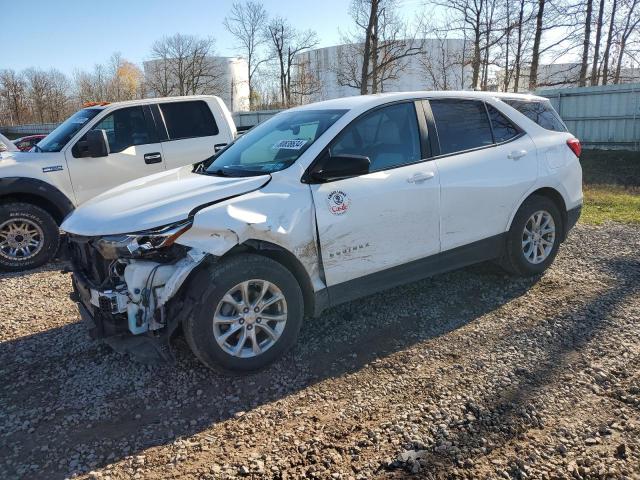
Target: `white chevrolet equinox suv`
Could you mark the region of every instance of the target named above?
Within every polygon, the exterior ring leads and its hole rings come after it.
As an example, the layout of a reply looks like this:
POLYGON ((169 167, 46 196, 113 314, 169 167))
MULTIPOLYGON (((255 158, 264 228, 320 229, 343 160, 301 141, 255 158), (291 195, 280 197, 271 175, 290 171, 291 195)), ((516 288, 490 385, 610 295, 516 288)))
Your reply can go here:
POLYGON ((61 226, 68 234, 74 273, 75 298, 92 337, 104 340, 115 349, 151 361, 173 358, 169 341, 180 325, 195 355, 210 368, 247 371, 260 368, 275 360, 294 344, 304 317, 318 316, 325 308, 401 284, 482 261, 494 260, 516 276, 540 275, 553 262, 561 243, 578 219, 582 203, 580 147, 546 99, 529 95, 466 92, 411 92, 345 98, 307 105, 282 112, 248 132, 216 155, 193 166, 166 171, 121 185, 81 205, 61 226))

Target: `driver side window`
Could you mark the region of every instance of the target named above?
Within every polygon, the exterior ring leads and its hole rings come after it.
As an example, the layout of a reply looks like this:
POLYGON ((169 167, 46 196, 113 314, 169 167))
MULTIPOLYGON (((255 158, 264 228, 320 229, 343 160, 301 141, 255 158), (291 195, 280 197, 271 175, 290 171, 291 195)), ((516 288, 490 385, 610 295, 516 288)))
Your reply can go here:
POLYGON ((104 129, 106 133, 111 153, 118 153, 132 146, 147 144, 152 143, 152 134, 149 129, 141 106, 120 109, 108 115, 97 124, 93 129, 104 129))
POLYGON ((369 157, 371 163, 370 172, 384 170, 421 161, 420 137, 415 108, 413 102, 404 102, 377 109, 360 117, 348 125, 331 147, 331 154, 335 156, 344 155, 357 155, 369 157))
MULTIPOLYGON (((119 109, 109 114, 92 127, 93 130, 105 130, 109 145, 110 153, 119 153, 132 146, 142 145, 156 142, 154 133, 150 127, 144 114, 143 106, 136 106, 119 109)), ((78 156, 82 156, 82 149, 85 148, 86 134, 76 144, 78 156)))

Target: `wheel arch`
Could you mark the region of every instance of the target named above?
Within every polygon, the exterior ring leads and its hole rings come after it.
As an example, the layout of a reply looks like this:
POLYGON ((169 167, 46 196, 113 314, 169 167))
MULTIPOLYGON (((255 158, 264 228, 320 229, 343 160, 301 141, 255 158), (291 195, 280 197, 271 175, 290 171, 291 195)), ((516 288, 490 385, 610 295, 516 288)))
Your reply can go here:
POLYGON ((566 202, 562 194, 556 188, 545 186, 532 191, 522 199, 517 208, 513 211, 507 227, 507 232, 511 227, 511 225, 517 213, 525 201, 526 201, 533 196, 540 196, 545 197, 554 202, 560 212, 562 219, 562 226, 563 224, 561 239, 563 242, 566 237, 566 227, 568 220, 566 202))
POLYGON ((0 203, 19 202, 29 203, 41 208, 51 215, 59 226, 63 220, 74 208, 73 204, 64 193, 47 183, 37 179, 17 177, 8 177, 4 178, 0 178, 0 203))
POLYGON ((253 239, 249 239, 237 245, 224 254, 222 258, 232 255, 248 252, 264 256, 278 262, 293 274, 300 286, 303 294, 304 308, 305 315, 311 316, 316 314, 317 303, 315 294, 311 280, 305 268, 298 258, 291 252, 280 245, 263 240, 253 239))

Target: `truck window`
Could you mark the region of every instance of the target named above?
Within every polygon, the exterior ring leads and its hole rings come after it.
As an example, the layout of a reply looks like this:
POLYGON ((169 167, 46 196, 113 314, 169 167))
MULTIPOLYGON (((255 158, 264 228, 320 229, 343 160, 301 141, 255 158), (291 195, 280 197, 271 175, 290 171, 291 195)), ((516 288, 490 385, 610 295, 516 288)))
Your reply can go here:
POLYGON ((512 99, 504 98, 503 101, 523 114, 540 126, 545 129, 553 131, 564 132, 568 131, 566 127, 556 112, 551 105, 549 101, 526 100, 512 99))
POLYGON ((162 103, 159 105, 166 124, 169 140, 176 140, 217 135, 219 130, 209 106, 203 101, 186 101, 184 102, 172 102, 162 103))
POLYGON ((105 130, 109 144, 110 153, 119 153, 132 146, 155 143, 154 136, 150 131, 143 112, 143 107, 138 106, 119 109, 106 116, 92 128, 105 130))

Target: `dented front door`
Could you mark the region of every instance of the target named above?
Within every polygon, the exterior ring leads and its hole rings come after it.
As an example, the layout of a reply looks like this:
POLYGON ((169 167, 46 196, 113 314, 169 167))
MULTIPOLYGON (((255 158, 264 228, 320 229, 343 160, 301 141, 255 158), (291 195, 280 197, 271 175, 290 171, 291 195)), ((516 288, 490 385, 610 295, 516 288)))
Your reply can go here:
POLYGON ((422 159, 419 134, 413 103, 403 103, 377 109, 358 119, 345 129, 330 147, 333 155, 352 154, 369 156, 371 163, 371 174, 311 186, 314 201, 322 260, 327 285, 331 286, 438 253, 440 249, 439 234, 439 178, 435 162, 422 159))

